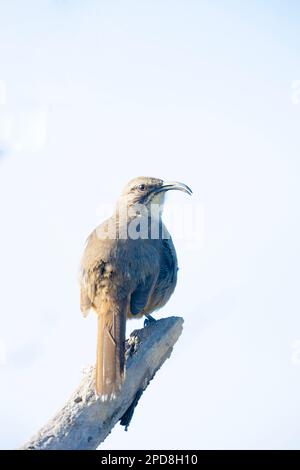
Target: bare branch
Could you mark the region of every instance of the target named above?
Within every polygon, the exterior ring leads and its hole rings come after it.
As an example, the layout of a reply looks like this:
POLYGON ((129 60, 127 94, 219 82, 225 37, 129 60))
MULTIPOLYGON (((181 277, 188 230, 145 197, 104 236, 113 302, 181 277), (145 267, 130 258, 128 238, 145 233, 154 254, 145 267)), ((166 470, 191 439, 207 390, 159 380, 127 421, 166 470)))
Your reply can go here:
POLYGON ((94 388, 94 367, 90 367, 85 371, 83 379, 79 386, 65 405, 22 449, 52 450, 67 449, 96 449, 104 440, 119 420, 127 428, 138 400, 145 389, 157 371, 171 354, 173 347, 181 333, 183 324, 183 319, 179 317, 171 317, 159 320, 140 330, 135 330, 130 336, 127 342, 126 353, 127 357, 126 368, 126 379, 120 394, 115 400, 103 403, 100 398, 95 395, 94 388))

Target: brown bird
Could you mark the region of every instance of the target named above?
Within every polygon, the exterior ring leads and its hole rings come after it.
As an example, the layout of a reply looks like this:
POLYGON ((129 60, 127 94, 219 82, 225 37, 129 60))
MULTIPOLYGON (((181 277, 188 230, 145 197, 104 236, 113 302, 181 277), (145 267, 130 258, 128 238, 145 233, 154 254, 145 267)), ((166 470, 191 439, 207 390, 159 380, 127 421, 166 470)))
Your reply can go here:
POLYGON ((177 259, 174 245, 161 217, 165 193, 169 190, 180 190, 189 194, 193 193, 184 183, 172 182, 167 183, 160 179, 148 177, 139 177, 130 181, 122 192, 112 217, 104 222, 92 232, 87 241, 81 264, 80 276, 81 294, 81 311, 85 317, 91 308, 95 310, 98 316, 98 337, 96 371, 96 392, 105 400, 115 398, 123 383, 125 374, 125 334, 127 318, 147 316, 146 322, 155 321, 149 314, 165 305, 174 291, 177 280, 177 259))

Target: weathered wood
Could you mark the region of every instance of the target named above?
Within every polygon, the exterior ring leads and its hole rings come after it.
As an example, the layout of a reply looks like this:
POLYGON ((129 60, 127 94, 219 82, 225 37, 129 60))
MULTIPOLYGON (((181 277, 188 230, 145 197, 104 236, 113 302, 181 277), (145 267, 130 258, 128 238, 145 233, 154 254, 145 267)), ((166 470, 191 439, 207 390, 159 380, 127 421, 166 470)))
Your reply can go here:
POLYGON ((102 402, 100 398, 95 395, 94 386, 94 367, 90 367, 84 372, 84 376, 79 386, 61 410, 32 438, 24 445, 22 449, 52 450, 65 449, 96 449, 104 440, 117 422, 121 420, 121 424, 127 426, 130 421, 133 411, 141 395, 157 371, 171 354, 173 347, 181 333, 183 325, 183 319, 179 317, 169 317, 155 322, 142 329, 134 331, 128 339, 126 349, 126 378, 120 394, 114 401, 102 402))

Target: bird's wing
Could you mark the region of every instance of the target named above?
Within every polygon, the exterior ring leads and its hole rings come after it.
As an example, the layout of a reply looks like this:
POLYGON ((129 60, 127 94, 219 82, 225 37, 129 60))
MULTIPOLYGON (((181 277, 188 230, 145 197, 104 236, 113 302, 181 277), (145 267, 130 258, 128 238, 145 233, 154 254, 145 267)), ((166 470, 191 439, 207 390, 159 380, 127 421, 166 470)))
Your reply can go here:
POLYGON ((148 275, 144 280, 140 282, 134 292, 132 293, 130 303, 130 310, 133 315, 137 315, 143 311, 147 304, 156 282, 157 278, 157 274, 152 273, 148 275))
POLYGON ((169 282, 176 283, 178 266, 176 251, 171 237, 162 240, 162 257, 160 266, 160 270, 159 281, 165 279, 169 282))
POLYGON ((81 263, 79 275, 80 289, 80 305, 83 315, 86 316, 93 305, 95 299, 97 287, 101 270, 105 264, 103 253, 103 247, 105 247, 105 243, 101 243, 97 234, 97 230, 104 230, 107 224, 107 220, 103 224, 93 231, 86 240, 85 247, 81 263))

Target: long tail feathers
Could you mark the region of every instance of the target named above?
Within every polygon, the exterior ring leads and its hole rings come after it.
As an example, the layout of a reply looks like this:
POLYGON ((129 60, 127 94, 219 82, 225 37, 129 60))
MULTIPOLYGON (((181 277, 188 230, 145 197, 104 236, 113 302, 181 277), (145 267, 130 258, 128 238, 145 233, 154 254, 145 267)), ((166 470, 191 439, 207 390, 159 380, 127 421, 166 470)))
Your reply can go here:
POLYGON ((114 399, 119 391, 123 383, 125 374, 124 368, 125 362, 125 341, 126 319, 126 303, 119 305, 112 302, 107 302, 98 313, 98 339, 97 350, 96 373, 96 391, 103 401, 114 399))

